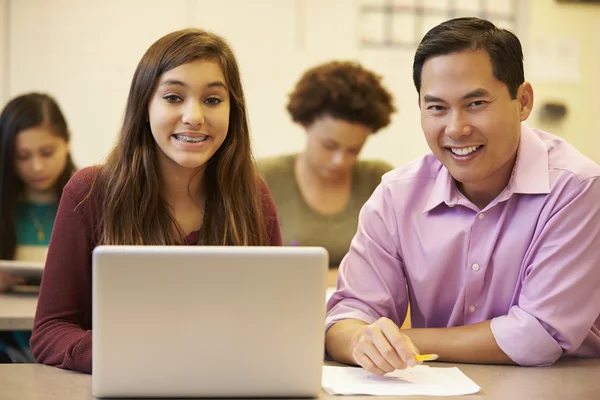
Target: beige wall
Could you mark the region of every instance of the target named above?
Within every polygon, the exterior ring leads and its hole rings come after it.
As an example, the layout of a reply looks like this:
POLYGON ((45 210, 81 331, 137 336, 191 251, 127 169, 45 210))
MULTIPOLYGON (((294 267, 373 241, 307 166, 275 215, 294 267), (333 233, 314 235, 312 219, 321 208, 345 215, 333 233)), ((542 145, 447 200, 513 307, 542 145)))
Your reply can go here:
POLYGON ((8 62, 8 52, 6 48, 8 29, 7 9, 8 1, 6 0, 0 0, 0 110, 8 98, 7 87, 8 72, 6 66, 8 62))
POLYGON ((534 43, 536 39, 545 35, 563 35, 577 39, 579 46, 580 83, 563 83, 537 82, 533 77, 529 78, 534 87, 536 107, 529 123, 533 127, 539 127, 563 137, 578 148, 582 152, 600 163, 600 128, 599 124, 600 112, 600 43, 600 35, 596 34, 600 26, 600 5, 578 4, 562 4, 552 0, 531 0, 531 7, 529 29, 529 43, 534 43), (563 101, 568 107, 568 114, 565 120, 557 124, 544 124, 538 117, 537 112, 541 103, 549 100, 563 101))
MULTIPOLYGON (((413 49, 398 51, 366 51, 357 46, 357 11, 364 0, 197 0, 52 0, 0 0, 0 100, 3 105, 8 98, 29 90, 47 91, 54 95, 62 105, 73 132, 72 149, 79 167, 99 162, 107 155, 119 129, 130 81, 137 62, 150 43, 168 31, 193 26, 210 29, 226 37, 231 43, 238 57, 246 91, 255 154, 259 157, 301 150, 305 138, 301 129, 291 122, 285 110, 287 96, 303 69, 332 58, 355 59, 384 76, 384 80, 394 93, 399 111, 393 118, 392 125, 369 140, 362 155, 366 158, 379 158, 398 166, 425 153, 428 149, 421 131, 415 91, 411 74, 413 49), (4 18, 10 18, 10 30, 6 29, 4 18), (10 10, 3 6, 10 2, 10 10), (8 42, 10 49, 2 48, 8 42)), ((537 81, 535 76, 528 76, 534 85, 537 106, 547 99, 565 101, 569 108, 569 116, 560 124, 548 125, 539 120, 536 108, 528 124, 562 136, 600 163, 600 76, 594 72, 600 69, 600 44, 595 32, 600 22, 600 6, 559 4, 556 0, 517 0, 520 14, 517 32, 524 44, 526 63, 531 53, 529 44, 537 38, 550 34, 574 36, 580 45, 580 83, 562 84, 537 81)))

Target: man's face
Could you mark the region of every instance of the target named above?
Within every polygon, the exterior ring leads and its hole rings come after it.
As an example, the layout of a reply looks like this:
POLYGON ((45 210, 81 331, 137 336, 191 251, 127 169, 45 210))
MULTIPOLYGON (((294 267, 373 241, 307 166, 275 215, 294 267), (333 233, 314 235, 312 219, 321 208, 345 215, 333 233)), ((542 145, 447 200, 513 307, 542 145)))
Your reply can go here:
POLYGON ((513 167, 520 139, 520 123, 528 117, 533 101, 533 92, 529 83, 525 83, 519 88, 516 99, 511 98, 508 87, 494 76, 490 57, 485 50, 456 52, 431 58, 424 63, 422 71, 419 104, 421 112, 421 124, 430 149, 447 168, 467 197, 472 193, 499 192, 492 195, 497 195, 507 184, 513 167))

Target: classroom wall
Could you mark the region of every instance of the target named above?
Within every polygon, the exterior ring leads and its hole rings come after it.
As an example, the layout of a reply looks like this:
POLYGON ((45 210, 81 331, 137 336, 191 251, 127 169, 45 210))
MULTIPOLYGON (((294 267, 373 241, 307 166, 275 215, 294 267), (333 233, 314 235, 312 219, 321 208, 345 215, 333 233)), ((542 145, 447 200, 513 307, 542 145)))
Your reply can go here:
POLYGON ((7 34, 9 30, 7 6, 8 2, 5 0, 0 0, 0 108, 3 106, 8 95, 7 90, 7 84, 6 82, 8 78, 8 70, 6 66, 8 62, 8 50, 6 45, 8 38, 7 34))
MULTIPOLYGON (((531 0, 531 7, 529 29, 529 43, 534 43, 542 37, 553 37, 573 39, 579 45, 579 82, 562 82, 558 78, 554 82, 536 79, 535 75, 526 77, 534 86, 536 108, 529 122, 531 126, 540 127, 563 137, 578 148, 582 152, 596 161, 600 163, 600 35, 595 34, 600 28, 600 4, 570 4, 560 3, 555 0, 531 0), (539 106, 546 101, 560 101, 567 105, 568 113, 564 121, 557 123, 545 123, 539 119, 539 106)), ((526 66, 528 55, 534 52, 530 49, 526 57, 526 66)))
POLYGON ((9 62, 10 76, 8 92, 12 96, 28 91, 45 91, 55 96, 65 112, 72 131, 72 152, 79 167, 99 162, 107 155, 113 143, 121 123, 129 86, 135 68, 144 51, 158 37, 186 25, 186 1, 176 0, 167 2, 144 0, 52 0, 12 0, 10 10, 11 25, 9 62))
MULTIPOLYGON (((42 90, 54 94, 63 107, 73 131, 72 145, 75 161, 81 166, 101 162, 111 148, 120 126, 131 77, 139 59, 150 44, 168 31, 192 26, 210 29, 226 37, 236 52, 244 81, 256 156, 260 157, 301 150, 305 138, 302 129, 292 123, 285 110, 287 95, 303 71, 315 64, 335 58, 358 60, 384 77, 384 81, 394 93, 399 111, 394 117, 391 126, 374 136, 363 151, 362 158, 380 158, 397 166, 425 153, 428 149, 420 129, 416 92, 413 86, 411 70, 414 49, 392 51, 365 49, 358 45, 358 11, 365 0, 223 0, 216 2, 205 0, 172 0, 167 3, 160 0, 1 0, 10 3, 9 53, 5 54, 7 77, 2 103, 10 97, 29 90, 42 90)), ((590 83, 598 77, 593 71, 593 27, 600 18, 600 6, 561 5, 552 0, 524 0, 518 2, 520 20, 517 33, 523 39, 527 57, 529 39, 552 32, 573 35, 581 42, 581 83, 569 84, 538 83, 533 79, 537 103, 552 96, 564 99, 570 106, 569 116, 562 124, 545 128, 564 136, 591 157, 600 162, 599 133, 594 134, 590 128, 595 112, 591 102, 600 85, 590 83), (561 20, 561 16, 568 16, 568 24, 561 20)), ((531 119, 532 127, 539 123, 534 114, 531 119)))

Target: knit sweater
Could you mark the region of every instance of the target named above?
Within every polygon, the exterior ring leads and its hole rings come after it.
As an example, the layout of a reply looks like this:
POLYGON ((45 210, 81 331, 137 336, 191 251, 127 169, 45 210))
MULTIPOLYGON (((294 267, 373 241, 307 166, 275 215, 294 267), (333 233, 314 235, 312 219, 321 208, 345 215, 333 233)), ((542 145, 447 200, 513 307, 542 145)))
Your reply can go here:
MULTIPOLYGON (((102 203, 102 192, 96 188, 89 194, 100 167, 90 167, 78 171, 66 186, 62 195, 51 239, 41 286, 31 341, 31 350, 39 363, 91 373, 92 367, 92 265, 92 251, 100 242, 100 226, 102 203)), ((263 210, 271 246, 280 246, 282 242, 275 207, 265 183, 261 181, 263 210)), ((194 244, 198 242, 199 230, 186 237, 183 244, 194 244)))

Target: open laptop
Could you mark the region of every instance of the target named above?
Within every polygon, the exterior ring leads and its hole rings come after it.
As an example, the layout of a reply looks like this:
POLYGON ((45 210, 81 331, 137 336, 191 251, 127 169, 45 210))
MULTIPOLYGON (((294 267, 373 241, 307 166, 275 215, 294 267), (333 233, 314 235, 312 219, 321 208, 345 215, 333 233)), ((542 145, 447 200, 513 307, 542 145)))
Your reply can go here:
POLYGON ((320 393, 324 345, 325 298, 328 252, 319 247, 131 246, 98 246, 93 253, 93 361, 92 392, 97 397, 316 397, 320 393))
POLYGON ((11 274, 17 276, 25 278, 41 278, 44 268, 46 262, 40 261, 27 261, 5 260, 0 260, 0 272, 6 272, 11 274))

